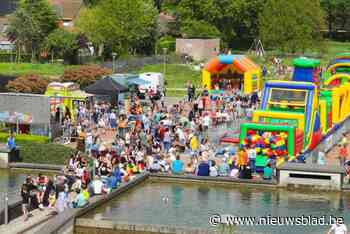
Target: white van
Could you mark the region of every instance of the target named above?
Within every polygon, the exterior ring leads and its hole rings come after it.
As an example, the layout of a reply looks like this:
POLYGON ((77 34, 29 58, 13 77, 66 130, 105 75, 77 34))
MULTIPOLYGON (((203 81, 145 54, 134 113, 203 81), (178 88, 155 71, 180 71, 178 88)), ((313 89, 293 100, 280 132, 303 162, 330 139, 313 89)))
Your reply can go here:
POLYGON ((147 81, 151 83, 149 83, 144 85, 140 85, 139 87, 141 92, 145 92, 147 90, 151 87, 151 89, 156 90, 157 86, 159 86, 160 90, 163 91, 165 87, 164 75, 161 73, 151 72, 147 72, 149 73, 143 73, 139 74, 139 78, 147 81))

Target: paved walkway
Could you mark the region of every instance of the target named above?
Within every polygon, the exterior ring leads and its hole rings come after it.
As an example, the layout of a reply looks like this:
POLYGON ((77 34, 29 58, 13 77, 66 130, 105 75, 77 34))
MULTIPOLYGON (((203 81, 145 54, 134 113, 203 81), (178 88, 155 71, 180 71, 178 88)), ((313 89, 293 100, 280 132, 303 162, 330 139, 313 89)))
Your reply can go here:
POLYGON ((24 222, 22 216, 15 219, 10 222, 9 224, 0 226, 0 233, 3 234, 25 234, 34 233, 34 229, 44 223, 48 220, 54 217, 54 216, 49 214, 53 211, 49 210, 45 210, 41 211, 37 209, 31 212, 32 216, 27 220, 29 221, 24 222))
MULTIPOLYGON (((329 165, 340 165, 339 156, 339 147, 336 145, 327 153, 326 158, 326 164, 329 165)), ((350 141, 350 134, 347 134, 347 137, 349 143, 350 141)), ((350 151, 350 144, 348 144, 347 149, 349 153, 350 151)), ((347 160, 350 160, 350 155, 348 155, 347 160)))

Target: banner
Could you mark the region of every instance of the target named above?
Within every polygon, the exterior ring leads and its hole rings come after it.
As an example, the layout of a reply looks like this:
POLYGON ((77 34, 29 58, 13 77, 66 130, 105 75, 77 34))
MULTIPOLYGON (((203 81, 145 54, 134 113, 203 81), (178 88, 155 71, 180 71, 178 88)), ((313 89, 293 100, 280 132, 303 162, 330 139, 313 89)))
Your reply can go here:
POLYGON ((12 123, 16 124, 17 122, 20 124, 31 124, 33 121, 32 114, 28 113, 10 112, 6 111, 4 112, 0 112, 0 122, 11 123, 12 123))

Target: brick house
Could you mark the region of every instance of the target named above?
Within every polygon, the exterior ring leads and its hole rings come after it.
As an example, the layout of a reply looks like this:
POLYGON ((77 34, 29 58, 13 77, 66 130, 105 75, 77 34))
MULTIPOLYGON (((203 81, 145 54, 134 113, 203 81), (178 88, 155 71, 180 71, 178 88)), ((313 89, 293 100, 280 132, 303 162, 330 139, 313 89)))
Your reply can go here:
POLYGON ((49 0, 49 3, 52 4, 52 5, 56 12, 60 20, 59 22, 60 26, 68 30, 73 30, 74 24, 75 19, 78 17, 80 9, 84 6, 84 1, 82 0, 49 0))
POLYGON ((218 55, 220 51, 220 39, 187 39, 177 38, 176 41, 176 53, 180 55, 187 55, 191 57, 196 61, 205 61, 210 59, 218 55))

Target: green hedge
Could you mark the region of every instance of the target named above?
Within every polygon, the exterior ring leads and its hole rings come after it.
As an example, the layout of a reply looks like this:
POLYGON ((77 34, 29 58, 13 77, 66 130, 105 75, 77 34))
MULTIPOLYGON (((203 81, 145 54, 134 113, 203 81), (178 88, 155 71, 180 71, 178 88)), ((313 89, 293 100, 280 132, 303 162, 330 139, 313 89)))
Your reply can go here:
MULTIPOLYGON (((19 134, 15 136, 15 139, 16 143, 27 142, 43 143, 47 143, 49 142, 49 138, 45 136, 31 135, 21 134, 19 134)), ((0 142, 7 142, 7 137, 8 139, 9 135, 8 133, 0 132, 0 142)))
POLYGON ((17 143, 20 149, 20 156, 23 160, 23 162, 30 163, 47 164, 64 165, 66 161, 75 150, 66 146, 52 143, 44 143, 26 142, 17 143))

